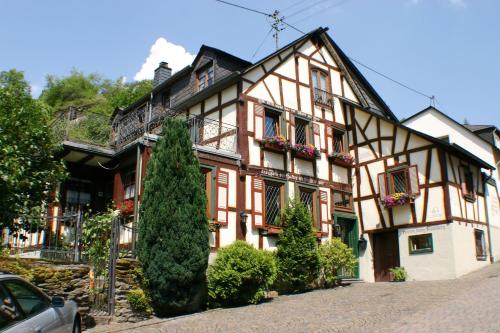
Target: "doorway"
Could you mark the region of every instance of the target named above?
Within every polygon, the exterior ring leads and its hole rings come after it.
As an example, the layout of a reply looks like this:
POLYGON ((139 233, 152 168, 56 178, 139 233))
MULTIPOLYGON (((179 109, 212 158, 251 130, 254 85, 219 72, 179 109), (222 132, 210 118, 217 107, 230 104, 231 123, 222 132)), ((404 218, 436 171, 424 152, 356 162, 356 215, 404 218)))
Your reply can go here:
POLYGON ((400 265, 399 256, 398 231, 393 231, 373 234, 374 271, 375 282, 386 282, 390 281, 390 273, 389 269, 400 265))
MULTIPOLYGON (((337 237, 341 239, 344 244, 351 248, 356 258, 359 258, 359 254, 358 243, 359 235, 357 219, 355 215, 345 214, 341 214, 335 213, 334 217, 335 223, 337 227, 338 233, 337 237)), ((341 272, 339 275, 343 278, 359 279, 359 260, 352 272, 341 272)))

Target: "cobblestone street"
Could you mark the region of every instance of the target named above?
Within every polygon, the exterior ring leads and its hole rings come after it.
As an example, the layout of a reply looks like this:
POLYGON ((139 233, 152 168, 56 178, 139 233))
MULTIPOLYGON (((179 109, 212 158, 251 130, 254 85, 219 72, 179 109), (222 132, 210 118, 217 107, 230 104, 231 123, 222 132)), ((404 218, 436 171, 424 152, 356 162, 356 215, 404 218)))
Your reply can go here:
POLYGON ((201 313, 164 320, 156 319, 135 324, 114 324, 94 329, 90 332, 140 332, 144 333, 165 332, 323 332, 472 332, 500 332, 500 262, 456 280, 420 282, 390 283, 359 283, 330 290, 319 290, 300 295, 282 296, 271 302, 254 306, 212 310, 201 313))

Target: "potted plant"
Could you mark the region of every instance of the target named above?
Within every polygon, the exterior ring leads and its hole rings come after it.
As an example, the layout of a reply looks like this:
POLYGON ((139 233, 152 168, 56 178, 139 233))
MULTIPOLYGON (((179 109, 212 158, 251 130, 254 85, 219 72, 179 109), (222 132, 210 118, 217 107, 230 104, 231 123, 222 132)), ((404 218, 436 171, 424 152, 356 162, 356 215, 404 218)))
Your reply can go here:
POLYGON ((392 193, 394 194, 387 195, 382 201, 382 205, 387 208, 392 208, 392 207, 404 205, 410 202, 410 198, 409 194, 405 193, 392 193))
POLYGON ((395 267, 389 269, 391 277, 391 279, 390 277, 391 282, 404 282, 408 278, 408 274, 405 269, 404 267, 395 267))
POLYGON ((261 146, 265 149, 274 151, 279 152, 283 152, 287 150, 288 148, 288 143, 285 138, 281 135, 275 135, 277 136, 268 137, 264 138, 261 142, 261 146))
POLYGON ((133 214, 134 210, 134 201, 130 199, 128 199, 123 201, 119 204, 117 206, 118 209, 122 215, 129 215, 133 214))
POLYGON ((301 144, 296 144, 291 146, 291 150, 294 156, 300 158, 308 160, 313 160, 320 157, 320 151, 312 145, 310 144, 305 145, 301 144))
POLYGON ((346 166, 350 166, 352 165, 354 161, 354 157, 350 154, 346 152, 335 152, 330 155, 330 160, 331 158, 332 162, 338 165, 346 166))

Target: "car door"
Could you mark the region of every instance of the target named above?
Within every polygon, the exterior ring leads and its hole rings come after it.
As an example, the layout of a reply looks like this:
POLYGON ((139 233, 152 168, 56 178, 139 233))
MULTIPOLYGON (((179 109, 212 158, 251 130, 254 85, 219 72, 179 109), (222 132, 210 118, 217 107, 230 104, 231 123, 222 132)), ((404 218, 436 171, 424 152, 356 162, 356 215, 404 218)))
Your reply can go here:
POLYGON ((25 319, 21 324, 26 325, 31 325, 31 332, 40 333, 57 333, 62 332, 63 323, 61 321, 55 310, 51 305, 49 299, 38 290, 23 280, 17 279, 10 279, 2 281, 2 284, 12 297, 17 305, 24 315, 25 319))

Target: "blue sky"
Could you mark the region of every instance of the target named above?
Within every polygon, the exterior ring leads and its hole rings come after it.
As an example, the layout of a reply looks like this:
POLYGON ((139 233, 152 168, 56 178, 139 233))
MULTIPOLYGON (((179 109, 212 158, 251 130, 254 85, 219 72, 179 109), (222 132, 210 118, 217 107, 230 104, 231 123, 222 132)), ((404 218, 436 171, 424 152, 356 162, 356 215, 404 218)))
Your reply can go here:
MULTIPOLYGON (((202 44, 214 46, 245 59, 256 61, 274 49, 272 38, 268 38, 254 59, 252 56, 270 28, 265 17, 218 3, 213 0, 156 1, 108 0, 18 0, 14 1, 0 0, 0 70, 15 68, 24 71, 36 94, 44 86, 46 74, 65 75, 74 67, 85 72, 97 72, 109 78, 125 77, 128 81, 149 76, 159 60, 166 60, 176 68, 190 62, 202 44)), ((294 6, 283 12, 288 22, 307 32, 319 26, 327 26, 332 37, 348 55, 428 95, 435 95, 439 109, 461 122, 466 118, 471 123, 500 125, 500 107, 497 101, 500 89, 500 0, 304 0, 297 5, 297 0, 255 1, 231 0, 236 3, 266 11, 294 6)), ((428 100, 366 70, 359 68, 399 118, 406 117, 430 105, 428 100)), ((289 29, 280 34, 284 43, 299 37, 299 33, 289 29)))

